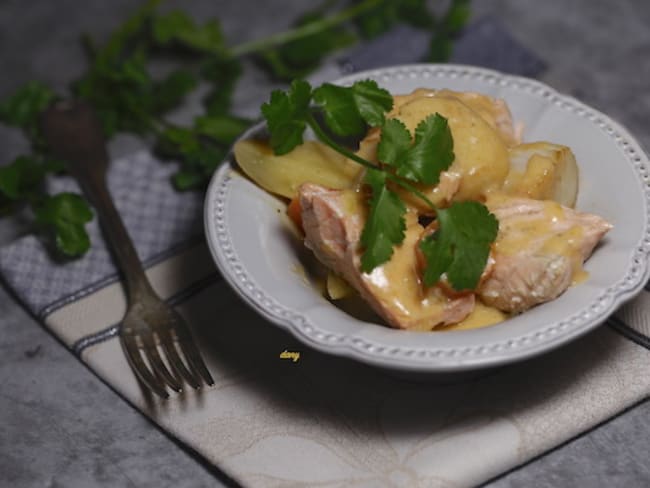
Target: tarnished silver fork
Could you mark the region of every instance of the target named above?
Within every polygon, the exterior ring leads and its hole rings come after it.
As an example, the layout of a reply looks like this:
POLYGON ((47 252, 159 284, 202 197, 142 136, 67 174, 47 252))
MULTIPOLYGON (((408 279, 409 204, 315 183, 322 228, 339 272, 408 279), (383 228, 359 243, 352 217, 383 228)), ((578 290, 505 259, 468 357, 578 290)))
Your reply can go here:
POLYGON ((183 379, 196 390, 201 387, 202 381, 209 385, 215 384, 206 367, 182 317, 156 294, 146 276, 133 244, 119 214, 116 209, 106 184, 106 172, 108 165, 108 157, 101 127, 92 107, 81 101, 58 101, 43 113, 42 124, 47 144, 53 154, 66 161, 68 169, 96 210, 109 247, 125 281, 129 307, 120 327, 120 340, 127 358, 136 375, 145 386, 163 398, 169 398, 167 387, 177 392, 181 392, 183 379))

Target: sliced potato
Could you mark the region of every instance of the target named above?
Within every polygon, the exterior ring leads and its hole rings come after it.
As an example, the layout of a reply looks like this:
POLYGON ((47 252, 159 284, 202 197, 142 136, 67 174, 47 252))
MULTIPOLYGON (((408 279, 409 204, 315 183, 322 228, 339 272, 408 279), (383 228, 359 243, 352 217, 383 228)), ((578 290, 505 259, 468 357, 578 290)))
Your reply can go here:
MULTIPOLYGON (((449 169, 449 173, 457 173, 461 178, 457 192, 453 196, 453 200, 474 200, 482 198, 487 191, 501 187, 509 170, 508 150, 505 143, 494 129, 476 112, 456 98, 446 97, 422 97, 401 105, 397 116, 413 134, 419 122, 436 112, 447 119, 454 141, 455 160, 449 169)), ((429 191, 424 192, 429 197, 429 191)))
POLYGON ((327 278, 326 286, 327 290, 327 294, 331 300, 339 300, 346 297, 351 295, 355 290, 342 278, 332 271, 328 271, 327 278))
POLYGON ((577 199, 578 187, 578 168, 574 155, 568 147, 547 142, 524 143, 511 148, 509 152, 510 156, 511 168, 503 188, 508 194, 542 200, 553 200, 565 206, 573 208, 577 199))
POLYGON ((235 158, 245 174, 261 187, 269 192, 289 198, 294 198, 297 194, 299 186, 303 183, 310 182, 336 189, 350 188, 354 186, 358 175, 364 169, 359 165, 348 160, 343 156, 322 143, 315 141, 307 141, 289 153, 281 156, 276 156, 267 143, 255 140, 241 140, 236 143, 234 147, 235 158))

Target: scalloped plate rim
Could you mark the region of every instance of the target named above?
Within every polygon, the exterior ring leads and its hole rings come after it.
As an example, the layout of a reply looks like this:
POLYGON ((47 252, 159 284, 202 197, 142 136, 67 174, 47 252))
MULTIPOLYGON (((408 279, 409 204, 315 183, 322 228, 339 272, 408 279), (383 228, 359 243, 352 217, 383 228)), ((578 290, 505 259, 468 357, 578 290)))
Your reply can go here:
MULTIPOLYGON (((274 301, 273 297, 263 296, 264 300, 255 297, 255 283, 247 271, 239 275, 233 267, 237 264, 232 259, 233 253, 227 231, 217 232, 217 205, 225 201, 219 199, 219 195, 226 192, 232 181, 231 172, 236 170, 231 163, 232 151, 212 178, 205 198, 204 221, 207 243, 214 260, 227 283, 251 307, 268 320, 293 334, 297 339, 322 352, 346 357, 372 365, 405 372, 434 373, 459 372, 502 365, 522 360, 548 352, 581 336, 603 323, 622 304, 638 294, 650 277, 650 225, 648 218, 650 203, 650 187, 642 182, 646 201, 643 238, 635 247, 635 257, 630 260, 624 278, 610 285, 600 302, 609 302, 590 319, 584 319, 558 333, 554 329, 563 321, 547 325, 542 333, 524 335, 484 345, 482 354, 472 354, 462 348, 424 348, 426 354, 421 355, 422 348, 415 346, 410 348, 398 347, 400 354, 386 355, 387 345, 368 342, 353 335, 337 337, 336 341, 322 339, 330 335, 328 331, 317 329, 308 316, 299 314, 274 301), (632 275, 631 268, 637 265, 637 272, 632 275), (265 306, 262 301, 274 304, 265 306), (512 346, 517 341, 520 346, 512 346), (246 283, 252 284, 253 290, 246 283)), ((636 140, 623 126, 606 115, 570 96, 562 94, 540 81, 502 73, 491 69, 462 65, 421 63, 368 70, 343 77, 332 82, 339 84, 351 83, 358 79, 375 78, 400 72, 413 73, 427 71, 446 75, 452 80, 464 74, 476 77, 489 78, 503 86, 517 85, 545 93, 547 97, 575 106, 574 112, 580 111, 608 126, 639 155, 637 163, 629 162, 636 168, 636 176, 641 178, 639 167, 650 165, 647 157, 636 140)), ((250 127, 240 138, 246 138, 264 128, 264 121, 250 127)), ((585 314, 584 309, 573 315, 585 314)))

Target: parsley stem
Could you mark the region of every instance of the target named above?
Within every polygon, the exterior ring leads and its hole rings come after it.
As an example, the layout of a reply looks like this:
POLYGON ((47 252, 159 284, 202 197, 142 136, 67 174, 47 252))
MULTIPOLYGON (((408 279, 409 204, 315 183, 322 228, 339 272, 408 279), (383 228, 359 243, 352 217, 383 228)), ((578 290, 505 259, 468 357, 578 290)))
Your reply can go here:
POLYGON ((391 173, 387 172, 388 176, 388 179, 410 192, 423 201, 435 211, 437 211, 437 208, 430 199, 415 187, 403 179, 391 173))
POLYGON ((365 167, 373 169, 380 169, 373 164, 357 155, 348 149, 334 141, 321 127, 318 122, 311 113, 308 113, 306 117, 307 123, 321 141, 343 155, 352 160, 365 167))
POLYGON ((332 16, 278 33, 272 35, 265 38, 242 43, 229 49, 229 53, 231 57, 235 58, 270 49, 270 48, 313 35, 348 21, 357 16, 380 5, 383 0, 365 0, 345 9, 332 16))
POLYGON ((343 146, 337 143, 323 130, 318 122, 310 112, 306 118, 307 123, 321 141, 343 155, 350 159, 367 168, 382 171, 386 173, 391 181, 410 192, 423 201, 435 211, 437 211, 437 207, 432 203, 430 199, 415 187, 403 179, 364 159, 343 146))

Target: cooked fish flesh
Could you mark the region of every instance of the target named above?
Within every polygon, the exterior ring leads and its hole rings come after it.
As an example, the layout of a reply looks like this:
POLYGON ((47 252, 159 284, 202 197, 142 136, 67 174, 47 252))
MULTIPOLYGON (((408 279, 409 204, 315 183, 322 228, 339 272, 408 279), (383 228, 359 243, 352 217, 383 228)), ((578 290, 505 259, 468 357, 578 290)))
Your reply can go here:
POLYGON ((585 275, 582 266, 600 239, 613 227, 607 221, 596 215, 577 211, 554 202, 512 197, 495 196, 487 200, 487 206, 499 221, 499 233, 494 245, 492 255, 494 262, 486 279, 479 285, 478 293, 483 302, 506 312, 519 313, 541 303, 554 299, 564 292, 572 283, 581 281, 585 275))
POLYGON ((350 190, 332 190, 313 184, 303 184, 299 190, 302 220, 306 244, 321 262, 336 272, 358 291, 371 307, 394 328, 414 330, 430 330, 436 327, 460 322, 474 309, 475 297, 472 293, 456 297, 447 297, 439 287, 426 288, 422 286, 417 269, 415 246, 423 230, 418 223, 416 212, 407 213, 406 236, 403 243, 396 247, 390 261, 368 273, 360 272, 360 239, 366 216, 363 194, 350 190))

